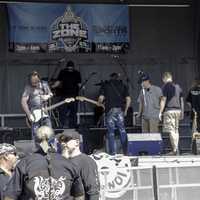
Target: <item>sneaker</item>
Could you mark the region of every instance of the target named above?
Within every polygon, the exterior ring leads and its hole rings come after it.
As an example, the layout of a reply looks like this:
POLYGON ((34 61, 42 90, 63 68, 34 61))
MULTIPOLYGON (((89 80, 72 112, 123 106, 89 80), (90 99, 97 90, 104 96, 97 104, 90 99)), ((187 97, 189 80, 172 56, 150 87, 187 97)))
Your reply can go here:
POLYGON ((175 151, 171 151, 165 155, 173 156, 176 155, 179 155, 179 151, 177 150, 175 151))
POLYGON ((176 152, 172 151, 171 151, 165 155, 170 156, 176 155, 176 152))

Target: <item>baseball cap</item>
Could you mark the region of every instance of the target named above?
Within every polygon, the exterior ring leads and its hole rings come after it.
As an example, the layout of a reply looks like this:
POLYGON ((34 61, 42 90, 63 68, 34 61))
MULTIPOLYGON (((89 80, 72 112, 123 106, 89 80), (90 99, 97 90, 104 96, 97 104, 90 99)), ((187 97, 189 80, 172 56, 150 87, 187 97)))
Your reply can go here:
POLYGON ((80 134, 76 131, 73 129, 70 130, 70 129, 66 131, 63 131, 65 132, 59 134, 56 136, 59 142, 67 142, 71 140, 80 140, 80 134))
POLYGON ((2 155, 6 153, 16 153, 17 151, 16 147, 13 145, 6 143, 1 143, 0 146, 0 155, 2 155))
POLYGON ((144 74, 141 78, 141 80, 142 82, 148 80, 150 80, 150 78, 148 74, 144 74))

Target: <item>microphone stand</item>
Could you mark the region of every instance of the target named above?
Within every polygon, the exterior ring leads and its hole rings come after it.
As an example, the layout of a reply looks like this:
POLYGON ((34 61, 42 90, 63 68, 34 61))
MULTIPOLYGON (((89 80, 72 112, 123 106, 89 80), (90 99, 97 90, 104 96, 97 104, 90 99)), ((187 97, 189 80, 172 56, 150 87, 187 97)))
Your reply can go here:
POLYGON ((145 89, 143 85, 142 86, 142 92, 144 99, 144 104, 146 107, 147 103, 146 100, 145 89))
POLYGON ((80 92, 91 78, 92 76, 96 74, 96 72, 91 72, 93 73, 90 73, 88 77, 84 80, 79 89, 79 93, 80 92))
MULTIPOLYGON (((97 73, 95 72, 91 72, 93 73, 90 73, 88 77, 84 80, 79 89, 79 95, 82 90, 82 96, 85 96, 85 87, 90 79, 97 73)), ((85 125, 86 120, 85 119, 86 109, 86 105, 84 102, 83 107, 83 112, 84 116, 83 119, 85 125)), ((81 121, 80 119, 80 123, 81 125, 81 121)))
POLYGON ((126 66, 125 62, 124 65, 121 61, 120 63, 120 57, 114 57, 117 61, 117 62, 122 70, 124 75, 126 79, 127 87, 132 89, 133 92, 134 88, 134 87, 132 83, 129 78, 128 74, 125 68, 125 64, 126 66))

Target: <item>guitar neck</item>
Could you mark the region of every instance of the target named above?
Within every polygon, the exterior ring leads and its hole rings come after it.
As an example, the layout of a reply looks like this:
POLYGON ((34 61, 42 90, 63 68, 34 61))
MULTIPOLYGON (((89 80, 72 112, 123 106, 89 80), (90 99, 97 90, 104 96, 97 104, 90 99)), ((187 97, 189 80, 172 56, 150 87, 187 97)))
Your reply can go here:
POLYGON ((66 101, 64 100, 62 101, 57 103, 46 108, 45 110, 48 111, 55 108, 60 106, 66 103, 66 101))
POLYGON ((84 98, 84 100, 93 104, 98 105, 98 102, 94 100, 86 98, 84 98))

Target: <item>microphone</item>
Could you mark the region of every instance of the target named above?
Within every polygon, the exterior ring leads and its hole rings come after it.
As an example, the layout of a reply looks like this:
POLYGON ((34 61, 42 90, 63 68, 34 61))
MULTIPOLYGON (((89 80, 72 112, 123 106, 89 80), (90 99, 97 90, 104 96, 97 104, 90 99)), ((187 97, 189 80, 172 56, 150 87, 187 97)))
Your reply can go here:
POLYGON ((145 73, 141 70, 138 70, 137 73, 139 75, 143 75, 145 73))

